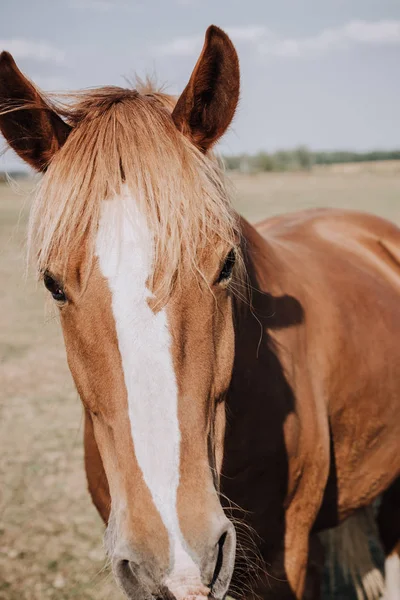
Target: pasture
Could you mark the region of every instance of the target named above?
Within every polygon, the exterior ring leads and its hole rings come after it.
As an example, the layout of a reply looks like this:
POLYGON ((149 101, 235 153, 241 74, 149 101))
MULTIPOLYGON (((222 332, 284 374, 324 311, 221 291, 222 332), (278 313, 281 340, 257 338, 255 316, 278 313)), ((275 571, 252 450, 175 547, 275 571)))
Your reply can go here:
MULTIPOLYGON (((29 205, 26 199, 27 183, 23 183, 18 193, 5 184, 0 184, 0 487, 0 600, 91 599, 101 600, 121 598, 109 572, 104 566, 104 555, 102 547, 102 524, 87 494, 82 455, 82 408, 67 367, 61 332, 56 314, 49 309, 44 290, 35 282, 31 273, 25 278, 24 243, 29 205)), ((231 177, 236 189, 235 203, 239 211, 253 222, 281 212, 318 206, 328 206, 357 209, 376 213, 400 224, 400 162, 315 169, 308 173, 284 173, 251 175, 235 174, 231 177)))

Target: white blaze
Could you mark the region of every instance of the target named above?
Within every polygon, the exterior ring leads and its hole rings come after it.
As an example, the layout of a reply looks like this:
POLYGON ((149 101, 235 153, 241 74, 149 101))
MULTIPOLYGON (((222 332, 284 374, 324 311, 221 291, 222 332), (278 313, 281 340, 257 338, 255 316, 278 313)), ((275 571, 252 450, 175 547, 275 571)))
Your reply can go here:
POLYGON ((157 509, 169 534, 173 570, 169 578, 172 586, 175 577, 180 581, 185 572, 189 579, 200 581, 200 571, 185 549, 177 514, 177 489, 179 484, 180 448, 180 431, 178 419, 178 391, 171 353, 171 341, 165 309, 154 314, 148 303, 150 292, 146 286, 153 267, 154 244, 145 219, 140 213, 133 198, 126 193, 122 196, 103 202, 96 244, 96 252, 101 272, 107 280, 112 296, 112 307, 127 392, 130 424, 136 457, 157 509))

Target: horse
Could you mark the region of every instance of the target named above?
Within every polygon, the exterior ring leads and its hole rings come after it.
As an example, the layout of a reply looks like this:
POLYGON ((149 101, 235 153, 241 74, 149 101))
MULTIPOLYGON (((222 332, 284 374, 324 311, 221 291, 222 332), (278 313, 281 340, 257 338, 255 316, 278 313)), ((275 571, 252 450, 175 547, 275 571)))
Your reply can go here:
POLYGON ((221 600, 229 594, 238 599, 318 598, 320 565, 323 559, 318 533, 341 524, 380 497, 377 524, 387 555, 393 554, 400 540, 400 398, 400 230, 389 222, 368 214, 326 209, 272 218, 253 226, 235 212, 231 203, 232 191, 212 148, 232 122, 239 101, 239 61, 233 44, 223 30, 211 25, 189 82, 177 100, 146 84, 134 89, 107 87, 82 92, 64 103, 42 93, 23 75, 8 52, 0 54, 0 130, 10 146, 42 176, 32 200, 28 237, 29 253, 38 273, 58 308, 69 366, 84 407, 85 460, 89 491, 107 526, 105 542, 116 581, 129 599, 221 600))

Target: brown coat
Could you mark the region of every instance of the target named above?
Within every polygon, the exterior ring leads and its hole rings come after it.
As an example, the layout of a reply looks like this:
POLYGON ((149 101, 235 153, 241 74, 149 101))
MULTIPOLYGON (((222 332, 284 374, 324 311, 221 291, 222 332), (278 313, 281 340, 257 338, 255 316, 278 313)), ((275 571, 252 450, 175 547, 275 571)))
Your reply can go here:
MULTIPOLYGON (((221 484, 233 517, 255 529, 257 549, 270 576, 261 578, 259 593, 264 597, 291 597, 286 584, 287 578, 295 590, 300 588, 308 560, 310 531, 335 525, 358 508, 369 504, 387 489, 400 473, 400 404, 400 353, 398 341, 400 337, 400 231, 390 223, 372 216, 332 210, 317 210, 266 220, 255 229, 243 220, 246 260, 252 289, 250 306, 238 306, 236 318, 235 362, 231 384, 226 402, 227 423, 221 484)), ((101 514, 105 516, 103 479, 93 451, 93 440, 88 426, 84 441, 92 459, 87 464, 90 489, 101 514)), ((240 569, 233 586, 245 589, 250 568, 240 569)), ((400 517, 393 512, 391 533, 400 538, 400 517)))

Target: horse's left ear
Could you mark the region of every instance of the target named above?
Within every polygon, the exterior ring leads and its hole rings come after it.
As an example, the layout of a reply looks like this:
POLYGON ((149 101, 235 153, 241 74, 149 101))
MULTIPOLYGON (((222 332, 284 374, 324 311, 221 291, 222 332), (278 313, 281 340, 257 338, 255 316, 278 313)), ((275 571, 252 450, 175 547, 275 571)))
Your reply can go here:
POLYGON ((22 73, 18 68, 12 56, 7 52, 1 52, 0 57, 0 130, 8 143, 19 156, 38 171, 44 171, 57 151, 65 142, 71 129, 52 108, 46 101, 35 87, 22 73))
POLYGON ((200 149, 205 153, 222 136, 232 121, 237 105, 239 96, 240 80, 239 63, 236 51, 227 34, 217 27, 212 25, 207 29, 204 46, 188 84, 179 99, 172 114, 173 119, 178 129, 186 136, 200 149))

